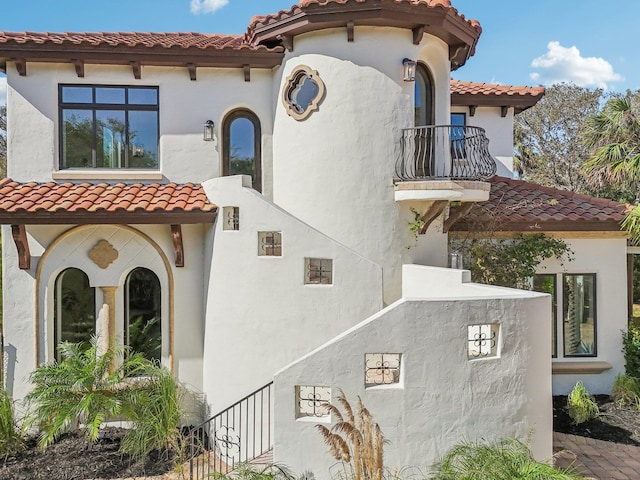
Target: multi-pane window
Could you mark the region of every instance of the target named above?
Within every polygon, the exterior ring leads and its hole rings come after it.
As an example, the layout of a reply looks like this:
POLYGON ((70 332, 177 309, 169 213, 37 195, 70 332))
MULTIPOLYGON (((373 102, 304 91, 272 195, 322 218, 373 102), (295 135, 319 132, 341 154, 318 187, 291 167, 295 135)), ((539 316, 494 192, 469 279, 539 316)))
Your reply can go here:
POLYGON ((241 109, 231 113, 224 119, 223 126, 223 175, 250 175, 252 179, 252 185, 255 190, 260 191, 262 186, 261 173, 261 129, 258 117, 252 111, 241 109))
POLYGON ((552 327, 551 331, 552 335, 552 357, 557 357, 557 289, 556 274, 537 274, 533 276, 532 290, 537 292, 550 294, 552 298, 552 314, 551 319, 552 323, 552 327))
POLYGON ((60 168, 141 169, 157 169, 159 165, 158 158, 159 118, 158 87, 97 86, 77 85, 59 85, 60 127, 60 168))
POLYGON ((381 385, 398 384, 400 381, 401 354, 397 353, 389 353, 385 354, 379 353, 373 353, 369 354, 365 354, 365 386, 369 387, 381 385))
POLYGON ((333 259, 309 258, 305 258, 305 284, 333 284, 333 259))
POLYGON ((54 310, 54 355, 57 361, 61 360, 58 345, 63 342, 78 343, 87 343, 96 332, 96 315, 95 288, 90 286, 88 276, 81 270, 74 268, 68 268, 59 274, 55 281, 54 310))
POLYGON ((563 274, 563 340, 565 356, 596 356, 596 333, 595 274, 563 274))
POLYGON ((319 418, 328 417, 330 414, 329 405, 331 401, 331 388, 323 386, 302 386, 295 386, 296 404, 296 418, 312 417, 319 418))
POLYGON ((272 232, 259 231, 258 234, 258 256, 282 256, 282 236, 281 232, 270 231, 272 232))
POLYGON ((151 270, 144 268, 136 268, 127 276, 125 293, 125 344, 135 352, 141 353, 146 359, 161 361, 161 288, 159 279, 151 270))

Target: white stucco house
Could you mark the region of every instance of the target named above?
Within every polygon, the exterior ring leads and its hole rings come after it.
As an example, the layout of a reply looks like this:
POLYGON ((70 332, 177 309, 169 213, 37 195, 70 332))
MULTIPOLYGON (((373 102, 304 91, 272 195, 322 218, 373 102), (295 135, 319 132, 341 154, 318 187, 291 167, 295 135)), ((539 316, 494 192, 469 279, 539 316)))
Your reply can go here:
MULTIPOLYGON (((490 201, 497 174, 509 176, 512 162, 513 115, 535 104, 544 92, 542 88, 508 87, 451 81, 451 74, 473 56, 481 31, 478 21, 468 20, 446 0, 302 0, 290 9, 253 19, 245 35, 178 33, 0 33, 0 61, 8 80, 8 178, 0 181, 0 216, 3 244, 5 386, 16 400, 29 392, 28 374, 40 363, 57 360, 59 341, 83 341, 97 333, 161 361, 183 383, 203 395, 211 413, 223 412, 210 424, 216 458, 230 465, 273 448, 274 460, 322 476, 333 462, 313 425, 332 421, 325 407, 341 388, 351 400, 360 395, 390 442, 385 455, 389 466, 429 465, 460 439, 531 436, 535 457, 549 459, 552 452, 552 302, 551 295, 472 284, 467 271, 448 268, 448 232, 463 215, 448 205, 490 201)), ((626 259, 626 239, 619 233, 602 236, 617 253, 604 262, 616 270, 626 259)), ((607 333, 599 331, 597 356, 577 360, 605 362, 620 372, 620 357, 606 352, 607 333)), ((589 258, 601 243, 587 234, 573 245, 577 257, 589 258)), ((625 303, 603 285, 605 270, 598 270, 598 294, 625 303)), ((596 329, 618 329, 618 317, 602 315, 596 329)), ((589 274, 603 267, 584 261, 576 273, 589 274)), ((562 279, 563 270, 548 270, 562 279)))

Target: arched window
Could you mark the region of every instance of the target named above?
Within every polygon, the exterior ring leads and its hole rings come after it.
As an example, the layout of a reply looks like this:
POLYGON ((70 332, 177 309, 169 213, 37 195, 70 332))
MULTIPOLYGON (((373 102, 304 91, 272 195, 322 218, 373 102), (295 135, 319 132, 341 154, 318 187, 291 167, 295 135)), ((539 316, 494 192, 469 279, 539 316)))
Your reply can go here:
POLYGON ((144 268, 136 268, 127 275, 125 286, 125 316, 124 341, 133 351, 141 353, 146 358, 152 360, 161 360, 161 346, 162 342, 161 325, 161 288, 159 279, 151 270, 144 268))
POLYGON ((415 93, 414 97, 415 105, 415 126, 425 126, 434 124, 434 86, 431 74, 424 65, 418 63, 416 70, 415 93))
POLYGON ((255 190, 260 191, 262 187, 261 172, 261 131, 259 119, 254 113, 248 110, 241 109, 232 112, 223 120, 223 176, 243 174, 250 175, 253 179, 252 183, 255 190))
POLYGON ((80 343, 84 342, 88 343, 91 337, 95 334, 96 326, 95 288, 90 287, 88 276, 81 270, 74 268, 68 268, 59 274, 55 281, 54 310, 54 353, 57 361, 61 361, 58 345, 63 342, 80 343))

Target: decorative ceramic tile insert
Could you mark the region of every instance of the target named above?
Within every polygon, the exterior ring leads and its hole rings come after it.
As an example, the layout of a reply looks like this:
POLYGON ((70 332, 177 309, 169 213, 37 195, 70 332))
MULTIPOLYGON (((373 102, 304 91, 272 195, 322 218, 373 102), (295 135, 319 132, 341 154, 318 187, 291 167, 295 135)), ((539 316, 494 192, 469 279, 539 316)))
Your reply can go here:
POLYGON ((115 261, 116 261, 119 255, 118 251, 106 240, 102 239, 96 243, 96 245, 89 251, 88 256, 94 263, 102 269, 106 269, 115 261))
POLYGON ((232 230, 239 231, 239 207, 225 206, 227 207, 223 207, 223 230, 232 230))
POLYGON ((324 418, 329 417, 330 414, 328 406, 331 400, 331 388, 320 386, 295 386, 296 404, 296 418, 303 418, 307 417, 324 418))
POLYGON ((479 325, 472 325, 468 326, 468 359, 474 359, 492 357, 496 357, 498 354, 499 324, 481 324, 479 325))
POLYGON ((397 353, 371 353, 365 355, 365 386, 370 387, 382 385, 396 384, 400 383, 401 354, 397 353))
POLYGON ((258 256, 282 256, 282 236, 281 232, 266 232, 262 231, 258 233, 258 256))
POLYGON ((333 259, 305 258, 305 284, 333 284, 333 259))

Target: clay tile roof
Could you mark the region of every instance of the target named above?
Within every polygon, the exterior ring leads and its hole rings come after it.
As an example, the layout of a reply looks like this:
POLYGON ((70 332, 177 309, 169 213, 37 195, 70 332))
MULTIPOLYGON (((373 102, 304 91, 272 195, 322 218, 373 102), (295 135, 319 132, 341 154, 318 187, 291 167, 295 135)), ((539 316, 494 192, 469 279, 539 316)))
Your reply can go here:
POLYGON ((523 232, 548 231, 619 231, 621 222, 631 206, 609 200, 538 185, 523 181, 496 176, 491 179, 491 191, 489 200, 478 204, 467 217, 455 224, 452 229, 462 231, 491 229, 495 231, 519 231, 523 232))
POLYGON ((121 184, 57 183, 53 182, 39 183, 21 183, 8 179, 1 179, 0 184, 0 223, 20 223, 29 224, 52 223, 210 223, 215 219, 217 207, 209 202, 201 186, 192 184, 121 184))
POLYGON ((500 106, 514 106, 517 113, 536 104, 543 96, 545 92, 544 87, 517 86, 512 86, 475 82, 461 81, 452 79, 450 87, 452 105, 477 105, 500 106))

